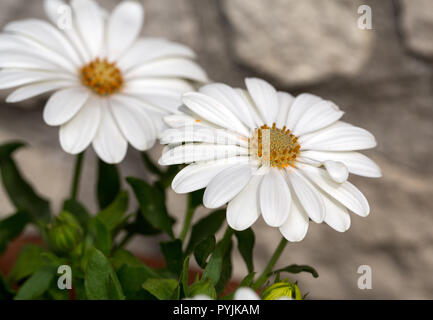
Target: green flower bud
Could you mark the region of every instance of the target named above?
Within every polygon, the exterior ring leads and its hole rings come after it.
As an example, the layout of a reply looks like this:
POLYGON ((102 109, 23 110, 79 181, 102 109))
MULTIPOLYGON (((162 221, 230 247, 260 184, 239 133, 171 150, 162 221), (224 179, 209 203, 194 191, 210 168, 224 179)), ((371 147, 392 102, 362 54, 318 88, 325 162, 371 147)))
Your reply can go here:
POLYGON ((284 280, 274 284, 262 291, 262 300, 274 300, 287 298, 289 299, 302 300, 302 295, 297 285, 292 283, 288 280, 284 280))
POLYGON ((51 225, 48 234, 51 242, 55 248, 61 251, 71 251, 78 245, 81 240, 83 235, 83 231, 79 223, 73 215, 66 211, 62 211, 54 220, 51 225))

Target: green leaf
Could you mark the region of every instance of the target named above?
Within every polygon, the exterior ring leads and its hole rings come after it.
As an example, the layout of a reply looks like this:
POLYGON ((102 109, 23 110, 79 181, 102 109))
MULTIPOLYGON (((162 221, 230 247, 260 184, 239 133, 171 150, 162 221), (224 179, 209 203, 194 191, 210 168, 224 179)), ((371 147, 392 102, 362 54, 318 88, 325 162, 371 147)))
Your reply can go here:
MULTIPOLYGON (((223 265, 227 266, 227 260, 225 261, 223 260, 227 259, 226 255, 230 256, 231 252, 232 242, 231 237, 234 231, 228 227, 226 231, 222 240, 218 243, 216 248, 211 257, 204 271, 203 276, 204 279, 207 278, 211 279, 213 285, 217 285, 220 280, 222 273, 223 269, 223 265)), ((228 274, 226 273, 223 275, 225 276, 228 274)))
POLYGON ((128 207, 129 197, 127 192, 120 192, 112 203, 107 207, 98 213, 97 216, 101 222, 105 225, 110 232, 112 231, 123 222, 124 215, 128 207))
POLYGON ((26 143, 18 141, 13 141, 15 142, 11 142, 4 144, 0 145, 0 159, 8 158, 17 150, 27 145, 26 144, 26 143))
POLYGON ((282 272, 295 273, 295 274, 303 272, 306 272, 311 273, 314 278, 320 277, 317 271, 312 267, 307 265, 299 265, 293 264, 288 266, 271 272, 270 274, 274 274, 282 272))
POLYGON ((19 211, 13 215, 6 218, 0 221, 0 255, 4 251, 10 241, 17 237, 22 232, 26 225, 30 221, 28 216, 24 211, 19 211))
POLYGON ((56 281, 53 281, 50 287, 47 291, 46 293, 51 300, 69 300, 70 298, 70 291, 68 290, 59 289, 56 281))
POLYGON ((190 297, 193 297, 199 295, 205 295, 211 298, 212 299, 216 299, 217 297, 217 293, 210 279, 203 279, 199 281, 197 281, 190 286, 189 291, 190 297))
POLYGON ((75 300, 87 300, 86 291, 85 293, 84 279, 74 279, 73 286, 75 293, 75 300))
POLYGON ((231 277, 233 268, 232 265, 231 255, 232 249, 232 241, 230 241, 229 245, 226 251, 223 256, 222 264, 222 268, 220 276, 215 288, 218 294, 222 293, 231 277))
POLYGON ((189 296, 189 272, 189 256, 188 256, 184 259, 182 271, 180 278, 180 283, 181 283, 184 295, 185 296, 189 296))
POLYGON ((20 288, 16 296, 15 295, 15 300, 29 300, 36 299, 40 297, 49 289, 51 284, 53 280, 56 275, 57 269, 55 266, 45 266, 34 273, 20 288))
POLYGON ((182 273, 183 260, 182 245, 182 241, 178 239, 166 242, 160 242, 161 250, 165 258, 167 269, 174 273, 174 274, 178 276, 182 273))
POLYGON ((140 210, 139 209, 135 215, 135 221, 125 227, 126 231, 133 234, 138 234, 146 236, 160 234, 162 231, 155 228, 146 220, 140 210))
POLYGON ((144 289, 142 285, 147 279, 152 278, 156 276, 155 272, 149 268, 143 265, 139 266, 132 266, 124 264, 118 272, 118 278, 124 292, 126 299, 131 300, 148 300, 154 298, 149 292, 144 289))
POLYGON ((34 245, 27 245, 22 248, 14 265, 10 272, 8 277, 11 282, 18 282, 34 273, 47 263, 41 254, 47 251, 41 247, 34 245))
POLYGON ((140 259, 135 256, 130 252, 122 248, 120 248, 115 251, 110 259, 111 262, 115 269, 118 270, 124 265, 133 266, 141 266, 144 264, 143 263, 140 259))
POLYGON ((63 206, 63 211, 65 211, 69 212, 74 215, 74 217, 78 220, 82 227, 86 228, 89 220, 91 217, 90 213, 88 211, 81 203, 77 201, 72 199, 69 199, 64 201, 63 206))
POLYGON ((68 259, 66 258, 56 256, 54 253, 47 251, 40 253, 40 257, 44 260, 46 265, 56 265, 61 266, 59 265, 67 264, 68 259))
POLYGON ((214 251, 216 243, 216 241, 215 236, 211 235, 196 246, 194 250, 194 255, 195 259, 200 267, 205 268, 206 266, 206 261, 210 254, 214 251))
POLYGON ((141 212, 146 220, 155 228, 166 232, 170 237, 174 238, 172 227, 174 221, 168 214, 165 204, 163 192, 159 189, 151 186, 147 183, 138 179, 130 177, 126 181, 130 184, 139 203, 141 212))
POLYGON ((106 163, 99 159, 98 164, 97 194, 99 208, 103 209, 110 205, 113 202, 120 191, 121 185, 120 180, 120 176, 117 167, 114 165, 106 163))
POLYGON ((247 266, 248 273, 250 273, 254 271, 253 259, 253 251, 255 242, 255 238, 254 233, 251 228, 250 228, 243 231, 239 231, 235 232, 235 235, 238 241, 238 249, 247 266))
POLYGON ((191 233, 190 239, 186 250, 186 254, 191 254, 196 246, 201 242, 206 239, 210 236, 215 234, 220 228, 225 219, 225 210, 219 210, 210 214, 196 223, 193 227, 191 233))
POLYGON ((7 300, 12 300, 14 295, 14 292, 9 286, 6 282, 1 273, 0 274, 0 301, 7 300))
POLYGON ((120 284, 116 274, 113 269, 108 259, 104 255, 103 253, 95 248, 93 248, 88 251, 87 256, 88 254, 85 275, 85 291, 89 300, 122 300, 125 298, 120 284))
POLYGON ((172 279, 147 279, 143 284, 143 288, 145 289, 158 299, 161 300, 168 300, 172 299, 175 294, 179 284, 176 280, 172 279))
POLYGON ((51 214, 50 211, 50 206, 48 201, 37 194, 30 185, 22 176, 14 161, 10 156, 12 152, 19 148, 22 145, 17 144, 13 145, 6 145, 0 146, 0 167, 3 185, 11 201, 17 210, 27 212, 34 223, 38 224, 45 224, 49 222, 51 214))
POLYGON ((98 217, 95 217, 90 221, 89 226, 89 233, 92 237, 94 241, 94 246, 108 256, 110 252, 112 244, 112 241, 110 232, 104 223, 102 223, 98 217))

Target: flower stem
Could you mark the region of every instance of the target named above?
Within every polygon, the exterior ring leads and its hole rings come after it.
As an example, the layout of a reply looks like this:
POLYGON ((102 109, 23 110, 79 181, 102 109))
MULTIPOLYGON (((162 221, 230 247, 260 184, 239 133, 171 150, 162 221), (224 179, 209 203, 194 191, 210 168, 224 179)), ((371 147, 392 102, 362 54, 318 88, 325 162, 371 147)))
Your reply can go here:
POLYGON ((264 271, 253 285, 252 287, 254 290, 258 290, 265 282, 268 278, 269 274, 270 273, 277 262, 288 242, 284 237, 283 237, 267 265, 264 271))
POLYGON ((186 214, 184 222, 180 236, 180 239, 183 243, 188 233, 194 213, 196 208, 192 205, 192 197, 190 193, 188 196, 188 201, 186 214))
POLYGON ((84 156, 84 151, 76 156, 76 160, 75 165, 73 179, 71 189, 71 193, 70 197, 72 200, 76 200, 78 193, 79 185, 81 174, 82 167, 84 156))

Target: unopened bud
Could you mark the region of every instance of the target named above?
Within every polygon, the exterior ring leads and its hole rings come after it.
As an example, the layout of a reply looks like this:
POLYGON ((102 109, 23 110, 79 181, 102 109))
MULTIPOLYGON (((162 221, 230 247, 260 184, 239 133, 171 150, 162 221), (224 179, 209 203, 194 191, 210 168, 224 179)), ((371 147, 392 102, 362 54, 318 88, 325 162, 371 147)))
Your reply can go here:
POLYGON ((53 221, 49 230, 49 237, 52 243, 56 249, 63 251, 70 251, 74 249, 79 243, 83 235, 83 231, 79 223, 73 215, 66 211, 62 211, 53 221))
POLYGON ((287 299, 302 300, 302 295, 297 285, 287 280, 283 280, 274 284, 267 288, 262 292, 262 300, 280 300, 287 299))

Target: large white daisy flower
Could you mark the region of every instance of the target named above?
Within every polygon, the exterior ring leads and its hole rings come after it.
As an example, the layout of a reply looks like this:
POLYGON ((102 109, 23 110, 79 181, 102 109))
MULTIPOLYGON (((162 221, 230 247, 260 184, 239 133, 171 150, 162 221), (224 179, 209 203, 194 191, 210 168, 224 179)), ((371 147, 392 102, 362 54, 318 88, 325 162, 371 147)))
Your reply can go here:
POLYGON ((363 217, 369 214, 369 205, 363 194, 347 180, 349 173, 370 177, 381 177, 380 168, 370 159, 355 151, 376 147, 375 136, 363 129, 338 120, 344 115, 335 104, 312 94, 301 94, 295 98, 288 93, 278 92, 269 84, 263 80, 251 78, 245 80, 248 91, 233 88, 219 83, 206 85, 197 92, 183 94, 183 115, 174 115, 164 118, 171 127, 162 135, 161 142, 169 145, 159 160, 162 165, 191 163, 177 174, 172 183, 172 188, 178 193, 187 193, 206 187, 203 202, 207 208, 217 208, 227 203, 227 222, 234 230, 243 230, 249 227, 261 216, 270 227, 277 227, 288 241, 300 241, 305 237, 310 219, 317 223, 325 222, 337 231, 344 232, 350 227, 349 210, 363 217))
POLYGON ((92 142, 96 152, 101 159, 109 163, 118 163, 124 158, 129 143, 139 151, 151 148, 162 129, 162 116, 174 112, 180 104, 181 93, 195 90, 189 81, 206 82, 206 73, 192 59, 196 56, 189 48, 180 44, 156 38, 139 38, 144 16, 143 7, 136 1, 122 1, 109 16, 94 0, 72 0, 68 6, 62 0, 45 0, 46 13, 53 24, 42 20, 30 19, 12 22, 6 25, 0 39, 0 89, 20 87, 6 98, 8 102, 16 102, 51 91, 56 91, 47 102, 43 114, 45 122, 52 126, 60 126, 60 143, 65 151, 72 154, 82 153, 92 142))

